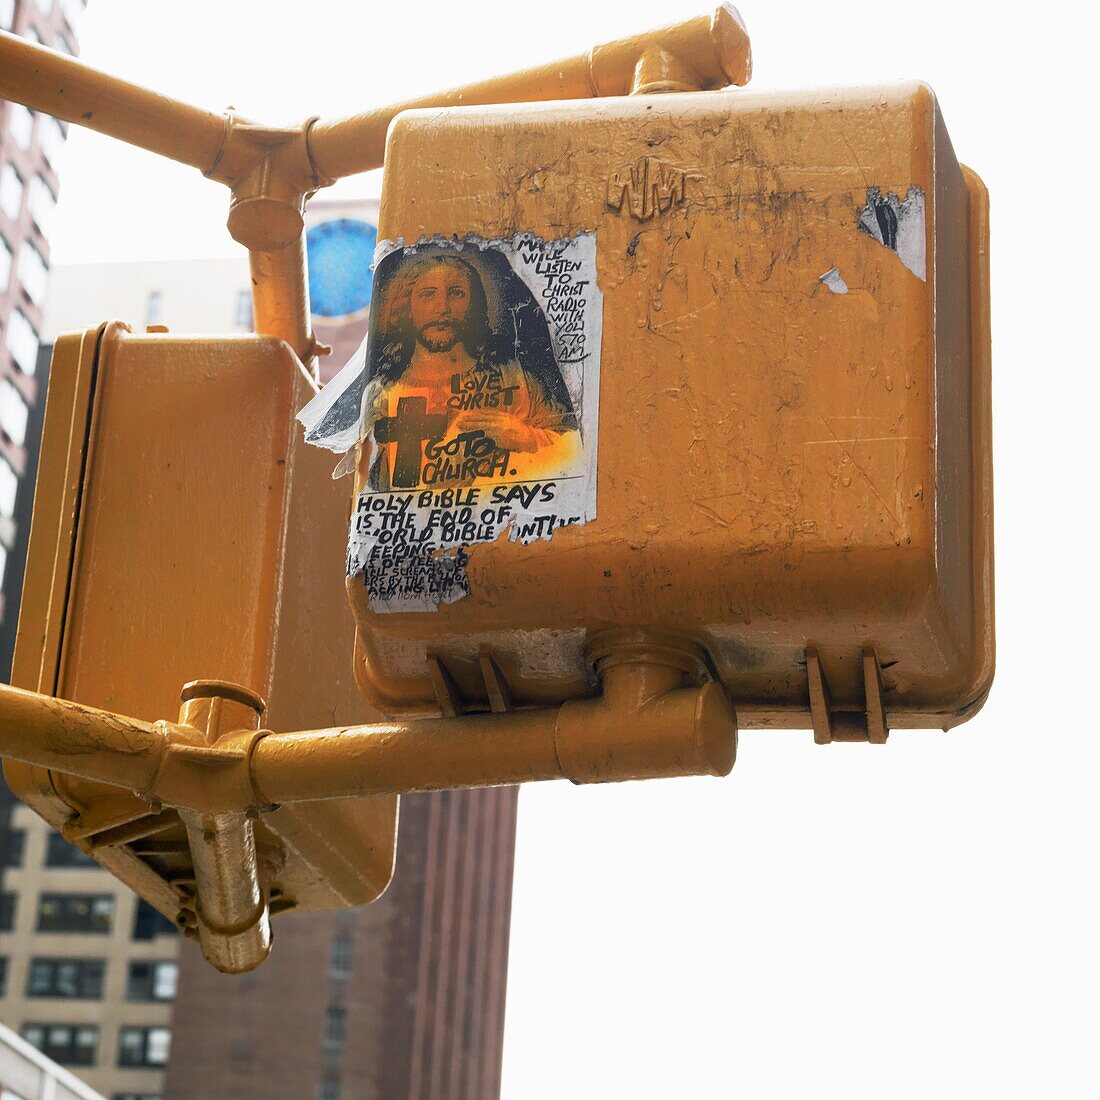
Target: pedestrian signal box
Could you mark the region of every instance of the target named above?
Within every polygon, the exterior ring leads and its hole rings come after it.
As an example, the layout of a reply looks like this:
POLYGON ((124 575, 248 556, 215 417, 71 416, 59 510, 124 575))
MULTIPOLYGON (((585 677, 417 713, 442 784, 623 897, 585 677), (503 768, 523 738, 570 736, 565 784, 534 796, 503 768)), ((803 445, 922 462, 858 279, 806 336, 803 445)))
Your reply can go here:
MULTIPOLYGON (((134 334, 118 323, 59 337, 54 350, 27 568, 12 679, 15 686, 154 722, 178 712, 181 685, 205 676, 231 677, 249 698, 266 699, 268 720, 288 730, 375 718, 355 688, 349 656, 353 630, 338 571, 315 568, 317 554, 340 562, 347 505, 327 455, 303 444, 292 419, 308 393, 295 358, 286 345, 269 337, 179 338, 166 334, 134 334)), ((174 921, 195 930, 195 876, 184 822, 177 810, 132 790, 6 759, 5 776, 16 795, 174 921)), ((396 797, 308 802, 270 810, 256 826, 256 849, 274 911, 359 905, 377 898, 390 880, 395 837, 396 797)), ((186 692, 194 709, 207 697, 201 680, 186 692)))
POLYGON ((355 483, 348 589, 358 622, 357 666, 366 695, 384 709, 415 714, 438 707, 440 667, 465 705, 491 705, 483 658, 488 652, 518 705, 555 703, 593 692, 592 645, 630 631, 682 639, 734 700, 742 726, 814 727, 819 739, 884 739, 889 726, 951 726, 973 713, 987 694, 993 668, 986 191, 957 161, 933 93, 920 83, 808 92, 641 95, 604 101, 405 112, 390 127, 365 391, 364 437, 355 483))

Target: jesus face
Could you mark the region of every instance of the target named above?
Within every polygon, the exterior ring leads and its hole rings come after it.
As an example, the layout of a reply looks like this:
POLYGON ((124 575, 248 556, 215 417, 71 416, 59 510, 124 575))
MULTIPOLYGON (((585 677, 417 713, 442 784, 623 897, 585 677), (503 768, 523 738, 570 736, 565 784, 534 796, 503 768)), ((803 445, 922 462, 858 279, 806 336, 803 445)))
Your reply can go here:
POLYGON ((448 352, 462 337, 470 304, 471 290, 467 272, 454 266, 441 264, 430 268, 418 276, 412 287, 410 297, 410 312, 418 343, 431 353, 448 352))

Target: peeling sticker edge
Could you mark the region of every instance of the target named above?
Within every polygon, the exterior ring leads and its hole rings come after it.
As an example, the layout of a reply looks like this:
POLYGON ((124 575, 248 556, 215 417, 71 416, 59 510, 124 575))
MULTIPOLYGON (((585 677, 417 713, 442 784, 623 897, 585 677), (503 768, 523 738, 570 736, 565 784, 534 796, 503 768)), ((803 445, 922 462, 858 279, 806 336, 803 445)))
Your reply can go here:
POLYGON ((846 282, 843 278, 838 268, 834 266, 818 277, 818 281, 834 294, 842 295, 849 293, 849 288, 846 282))
POLYGON ((866 205, 859 214, 858 229, 894 252, 908 269, 922 281, 926 281, 926 206, 924 190, 919 186, 914 185, 909 188, 904 200, 892 192, 884 194, 877 187, 868 187, 866 205))

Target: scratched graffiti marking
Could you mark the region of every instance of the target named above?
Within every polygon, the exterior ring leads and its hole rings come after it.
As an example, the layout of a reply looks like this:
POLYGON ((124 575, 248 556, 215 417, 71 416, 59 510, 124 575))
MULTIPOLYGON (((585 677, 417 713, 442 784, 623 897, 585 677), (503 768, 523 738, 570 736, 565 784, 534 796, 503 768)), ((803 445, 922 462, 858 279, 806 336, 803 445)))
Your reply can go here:
POLYGON ((627 212, 640 221, 648 220, 658 213, 663 213, 687 200, 688 181, 696 177, 683 169, 668 164, 653 156, 643 156, 633 163, 612 172, 607 180, 607 205, 613 209, 627 212))

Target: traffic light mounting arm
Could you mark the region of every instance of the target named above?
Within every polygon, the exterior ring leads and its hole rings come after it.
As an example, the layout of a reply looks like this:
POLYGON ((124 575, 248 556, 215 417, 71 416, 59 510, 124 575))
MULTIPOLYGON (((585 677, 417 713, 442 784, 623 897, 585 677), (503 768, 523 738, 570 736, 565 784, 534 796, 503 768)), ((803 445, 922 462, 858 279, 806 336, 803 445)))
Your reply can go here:
MULTIPOLYGON (((184 823, 194 871, 193 922, 205 956, 220 970, 236 973, 257 966, 270 950, 268 875, 256 842, 254 822, 283 803, 428 790, 472 788, 559 777, 584 782, 729 772, 735 757, 737 720, 723 688, 710 680, 702 656, 644 638, 619 638, 592 657, 604 691, 597 698, 505 714, 459 714, 460 705, 446 700, 446 670, 440 667, 442 718, 280 734, 258 729, 264 703, 247 690, 222 682, 195 682, 185 687, 179 720, 150 723, 0 684, 0 755, 132 791, 155 813, 174 807, 184 823)), ((0 96, 190 165, 232 190, 228 230, 250 252, 256 332, 285 340, 307 368, 320 351, 311 330, 304 243, 304 204, 313 193, 342 177, 382 166, 389 122, 410 108, 562 100, 713 88, 748 82, 751 66, 748 38, 738 14, 725 4, 711 14, 600 47, 572 59, 334 121, 311 118, 294 127, 265 127, 228 111, 222 116, 152 92, 7 33, 0 32, 0 96)), ((505 681, 497 677, 492 709, 511 710, 505 681)))
POLYGON ((264 702, 244 687, 215 681, 198 681, 184 687, 179 722, 148 723, 0 684, 0 753, 23 762, 131 789, 156 812, 167 806, 178 810, 185 825, 195 874, 195 916, 202 953, 219 970, 238 973, 259 965, 271 948, 266 879, 254 838, 253 821, 286 803, 446 789, 464 789, 560 778, 580 783, 729 773, 736 755, 737 719, 723 687, 709 680, 700 654, 646 637, 626 635, 612 639, 594 658, 603 693, 555 707, 285 733, 259 729, 264 702))
POLYGON ((323 350, 311 331, 303 240, 303 205, 312 194, 342 177, 382 167, 388 126, 398 113, 412 108, 546 101, 713 88, 746 83, 751 75, 751 53, 745 27, 733 7, 723 4, 713 12, 663 29, 598 46, 577 57, 336 120, 308 119, 296 126, 274 127, 248 121, 229 110, 221 116, 98 71, 72 58, 0 31, 0 96, 189 165, 232 189, 228 231, 250 251, 256 331, 284 339, 307 366, 323 350))

